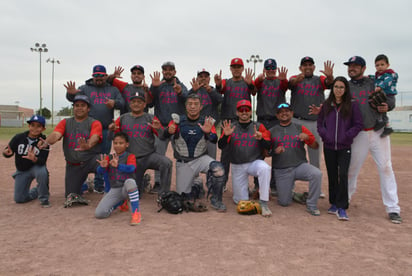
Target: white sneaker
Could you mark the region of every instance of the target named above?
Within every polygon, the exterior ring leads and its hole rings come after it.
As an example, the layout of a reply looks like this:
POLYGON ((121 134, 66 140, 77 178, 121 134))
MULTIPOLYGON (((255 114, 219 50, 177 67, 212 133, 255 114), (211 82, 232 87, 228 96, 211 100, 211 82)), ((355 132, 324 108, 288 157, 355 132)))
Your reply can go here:
POLYGON ((262 206, 262 216, 265 217, 271 217, 272 215, 272 213, 270 209, 266 206, 262 206))

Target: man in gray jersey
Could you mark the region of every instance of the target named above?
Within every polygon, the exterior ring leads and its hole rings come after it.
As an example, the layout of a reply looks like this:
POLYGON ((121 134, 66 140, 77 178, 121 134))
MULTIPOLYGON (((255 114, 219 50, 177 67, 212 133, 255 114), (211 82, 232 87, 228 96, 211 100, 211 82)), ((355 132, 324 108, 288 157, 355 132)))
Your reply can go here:
MULTIPOLYGON (((106 68, 102 65, 95 65, 93 68, 92 78, 88 79, 85 84, 76 89, 75 82, 69 81, 65 86, 67 90, 66 97, 71 103, 77 94, 85 95, 89 98, 90 104, 90 111, 89 116, 101 122, 103 129, 102 135, 104 135, 100 145, 102 154, 109 154, 111 147, 111 140, 108 136, 108 127, 110 123, 112 123, 114 116, 114 109, 122 110, 124 107, 124 99, 117 88, 107 83, 107 77, 106 68)), ((104 193, 104 185, 103 176, 96 174, 94 182, 94 190, 99 193, 104 193)))
MULTIPOLYGON (((298 75, 292 76, 289 81, 289 88, 291 91, 291 104, 293 111, 293 122, 303 125, 309 129, 314 134, 316 139, 320 144, 320 148, 312 148, 308 147, 309 163, 320 169, 320 149, 322 146, 320 137, 317 131, 317 115, 311 113, 311 108, 320 106, 325 100, 324 90, 328 88, 333 81, 333 70, 334 64, 329 60, 324 63, 324 70, 319 71, 325 75, 323 76, 314 76, 315 63, 312 57, 306 56, 301 59, 299 70, 302 72, 298 75)), ((321 192, 321 198, 326 196, 321 192)))
POLYGON ((96 161, 100 152, 100 146, 99 144, 102 139, 102 126, 100 122, 88 116, 90 108, 90 99, 85 95, 76 95, 73 100, 73 109, 74 117, 64 119, 58 123, 54 130, 46 139, 38 143, 38 148, 44 148, 55 143, 63 137, 63 150, 66 162, 65 187, 65 195, 66 197, 73 193, 79 195, 81 194, 81 186, 87 178, 88 174, 96 172, 98 164, 96 161))
POLYGON ((361 57, 357 56, 353 56, 344 64, 348 66, 348 74, 350 78, 349 85, 353 98, 358 100, 362 115, 364 128, 354 139, 352 146, 352 153, 348 176, 348 191, 350 200, 356 189, 358 176, 361 168, 369 152, 371 153, 378 168, 382 198, 385 208, 390 220, 395 224, 399 224, 403 221, 400 215, 400 208, 398 204, 397 185, 391 162, 390 139, 389 135, 383 138, 379 137, 383 131, 383 128, 377 131, 373 131, 376 121, 380 114, 388 111, 388 105, 384 103, 375 110, 368 104, 368 97, 375 91, 374 80, 364 76, 366 68, 366 61, 361 57))
MULTIPOLYGON (((154 106, 154 113, 163 127, 167 127, 172 117, 170 116, 174 113, 182 116, 185 112, 185 102, 188 91, 186 87, 176 76, 175 64, 170 61, 162 63, 162 71, 163 79, 160 78, 160 72, 155 72, 150 76, 152 80, 149 94, 154 106)), ((155 144, 156 152, 162 155, 166 154, 167 149, 170 139, 161 140, 156 137, 155 144)), ((155 183, 152 192, 157 193, 160 187, 160 173, 155 170, 155 183)))
POLYGON ((130 109, 131 111, 120 116, 116 121, 109 126, 109 130, 117 132, 120 131, 129 136, 129 146, 127 151, 134 154, 136 158, 137 167, 136 168, 136 182, 142 196, 143 189, 143 178, 144 174, 147 169, 155 169, 160 171, 160 187, 159 194, 170 190, 171 180, 172 161, 164 155, 155 152, 155 138, 163 134, 163 129, 158 119, 151 114, 145 113, 144 109, 146 105, 145 100, 146 100, 145 93, 138 91, 130 95, 129 102, 130 109))

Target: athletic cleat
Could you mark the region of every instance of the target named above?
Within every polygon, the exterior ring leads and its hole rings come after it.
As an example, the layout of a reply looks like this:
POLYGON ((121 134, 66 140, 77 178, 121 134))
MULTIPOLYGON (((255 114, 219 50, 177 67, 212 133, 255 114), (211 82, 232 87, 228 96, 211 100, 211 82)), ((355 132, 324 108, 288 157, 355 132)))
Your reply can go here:
POLYGON ((49 201, 47 200, 45 200, 41 202, 41 207, 46 208, 47 208, 51 207, 51 205, 49 201))
POLYGON ((320 216, 320 213, 319 209, 315 208, 316 209, 312 209, 308 207, 307 209, 306 207, 306 211, 312 215, 315 216, 320 216))
POLYGON ((141 214, 140 212, 136 210, 132 215, 131 222, 130 220, 130 225, 133 226, 140 224, 141 220, 141 214))
POLYGON ((150 194, 157 194, 159 192, 160 188, 160 184, 159 182, 155 182, 154 186, 153 187, 150 191, 150 194))
POLYGON ((394 213, 395 212, 387 214, 389 215, 389 219, 390 219, 392 223, 396 224, 400 224, 402 223, 402 219, 398 213, 394 213))
POLYGON ((129 209, 128 200, 126 200, 128 199, 124 200, 123 204, 119 207, 119 209, 121 212, 125 212, 129 211, 129 209))
POLYGON ((307 192, 301 193, 293 192, 293 198, 292 196, 293 201, 294 201, 300 204, 305 205, 306 203, 306 201, 308 194, 307 192))
POLYGON ((103 194, 104 192, 104 187, 94 187, 94 192, 99 194, 103 194))
POLYGON ((339 220, 346 221, 350 220, 349 219, 346 213, 345 209, 341 208, 339 208, 336 215, 337 215, 338 219, 339 220))
POLYGON ((333 203, 330 208, 328 210, 328 214, 330 214, 337 215, 338 211, 338 209, 333 203))
POLYGON ((223 202, 215 201, 211 199, 210 203, 211 203, 212 208, 216 209, 219 212, 226 212, 226 207, 224 203, 223 202))

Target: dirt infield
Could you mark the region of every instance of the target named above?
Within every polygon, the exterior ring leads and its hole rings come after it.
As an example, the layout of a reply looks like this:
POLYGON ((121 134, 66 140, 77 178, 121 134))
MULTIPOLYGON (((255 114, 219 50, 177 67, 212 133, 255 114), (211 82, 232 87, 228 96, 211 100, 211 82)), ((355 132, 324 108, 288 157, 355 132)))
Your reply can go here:
MULTIPOLYGON (((273 213, 271 218, 238 215, 232 202, 230 189, 223 196, 229 211, 222 214, 212 210, 202 213, 187 213, 172 215, 163 211, 158 213, 154 195, 144 194, 141 201, 142 223, 134 228, 128 225, 130 214, 115 211, 109 219, 100 220, 94 219, 94 211, 101 196, 97 194, 86 194, 86 198, 92 201, 89 206, 63 208, 64 196, 64 160, 60 142, 52 148, 48 164, 51 177, 51 208, 41 208, 38 201, 16 205, 13 200, 13 183, 14 161, 0 157, 0 175, 2 180, 0 187, 0 275, 123 275, 127 274, 148 275, 288 275, 314 274, 327 275, 412 275, 412 191, 410 165, 412 161, 412 147, 392 146, 392 161, 398 183, 398 191, 404 223, 398 225, 392 224, 387 217, 382 203, 376 167, 370 155, 363 167, 356 194, 348 211, 350 222, 342 222, 326 212, 329 206, 327 198, 319 200, 320 217, 314 217, 305 212, 304 206, 295 203, 286 208, 277 206, 273 198, 269 205, 273 213)), ((323 191, 327 192, 327 179, 323 165, 323 191)), ((306 183, 297 183, 297 190, 306 190, 306 183)), ((7 141, 0 141, 0 147, 4 148, 7 141)))

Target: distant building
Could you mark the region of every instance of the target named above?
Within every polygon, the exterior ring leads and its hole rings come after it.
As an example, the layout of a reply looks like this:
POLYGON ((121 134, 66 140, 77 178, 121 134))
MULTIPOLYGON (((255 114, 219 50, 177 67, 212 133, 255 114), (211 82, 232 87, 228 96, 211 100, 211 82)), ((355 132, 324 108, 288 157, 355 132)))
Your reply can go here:
POLYGON ((27 120, 34 114, 34 110, 29 108, 20 107, 17 105, 0 105, 0 127, 21 127, 25 125, 26 120, 27 120))
POLYGON ((390 121, 391 126, 395 131, 400 132, 412 132, 412 106, 398 106, 400 107, 396 107, 393 111, 388 112, 388 116, 390 121))

